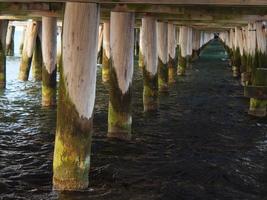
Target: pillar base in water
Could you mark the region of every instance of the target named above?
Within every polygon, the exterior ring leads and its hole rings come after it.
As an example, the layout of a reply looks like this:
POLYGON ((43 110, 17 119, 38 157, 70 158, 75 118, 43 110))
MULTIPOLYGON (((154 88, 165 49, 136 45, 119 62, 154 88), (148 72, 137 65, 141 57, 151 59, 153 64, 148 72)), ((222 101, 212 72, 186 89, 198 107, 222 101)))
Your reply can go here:
POLYGON ((267 116, 267 100, 263 100, 253 99, 253 97, 250 101, 250 107, 248 113, 250 115, 258 117, 263 117, 267 116))
POLYGON ((153 76, 148 72, 144 70, 143 74, 144 76, 144 81, 143 98, 144 112, 147 112, 154 111, 158 110, 158 104, 159 106, 158 97, 158 87, 157 78, 157 74, 153 76))
POLYGON ((175 80, 176 74, 176 69, 172 67, 168 69, 168 80, 169 84, 173 84, 177 81, 175 80))
POLYGON ((239 77, 239 68, 236 66, 232 66, 233 76, 234 77, 236 78, 239 77))
POLYGON ((132 118, 130 113, 122 112, 116 112, 113 108, 111 104, 112 103, 109 103, 108 122, 108 134, 107 136, 111 138, 115 138, 125 140, 130 140, 131 138, 131 130, 132 118))
POLYGON ((67 180, 61 181, 63 180, 58 180, 55 178, 53 178, 53 190, 60 191, 82 191, 88 188, 89 182, 87 181, 81 181, 71 180, 67 180))

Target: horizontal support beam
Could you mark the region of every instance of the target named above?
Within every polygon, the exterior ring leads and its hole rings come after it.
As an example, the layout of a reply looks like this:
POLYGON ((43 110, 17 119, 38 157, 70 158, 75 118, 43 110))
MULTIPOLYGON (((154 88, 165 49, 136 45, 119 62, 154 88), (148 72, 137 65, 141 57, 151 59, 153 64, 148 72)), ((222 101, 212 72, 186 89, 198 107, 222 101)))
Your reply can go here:
MULTIPOLYGON (((105 3, 114 4, 121 3, 130 4, 134 3, 147 4, 160 4, 185 5, 214 5, 227 6, 225 5, 232 6, 267 6, 267 1, 265 0, 214 0, 166 0, 42 0, 42 2, 77 2, 98 3, 105 3)), ((0 0, 0 2, 40 2, 40 0, 0 0)))

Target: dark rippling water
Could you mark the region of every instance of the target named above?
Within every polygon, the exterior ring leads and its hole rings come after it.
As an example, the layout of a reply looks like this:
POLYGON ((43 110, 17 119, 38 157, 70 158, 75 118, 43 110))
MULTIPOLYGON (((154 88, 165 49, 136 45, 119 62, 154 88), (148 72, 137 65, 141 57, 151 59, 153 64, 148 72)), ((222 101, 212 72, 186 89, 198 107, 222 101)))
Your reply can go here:
POLYGON ((17 81, 19 58, 8 58, 8 82, 6 91, 0 91, 0 199, 47 199, 76 200, 95 199, 148 200, 153 199, 196 200, 265 200, 267 195, 266 187, 267 180, 266 161, 267 142, 266 138, 267 124, 267 119, 256 119, 247 115, 248 101, 243 95, 239 82, 231 77, 231 69, 226 67, 225 54, 223 49, 217 42, 213 42, 203 53, 200 59, 193 64, 186 77, 177 79, 177 83, 171 87, 169 96, 160 96, 160 111, 149 115, 142 113, 142 81, 141 70, 136 67, 135 72, 133 103, 133 140, 129 142, 106 139, 107 120, 108 91, 101 82, 100 69, 98 74, 97 95, 95 108, 94 131, 90 179, 90 186, 87 191, 76 193, 59 193, 51 191, 52 169, 52 159, 54 140, 56 113, 56 109, 43 109, 40 105, 41 101, 41 84, 30 81, 26 83, 17 81))

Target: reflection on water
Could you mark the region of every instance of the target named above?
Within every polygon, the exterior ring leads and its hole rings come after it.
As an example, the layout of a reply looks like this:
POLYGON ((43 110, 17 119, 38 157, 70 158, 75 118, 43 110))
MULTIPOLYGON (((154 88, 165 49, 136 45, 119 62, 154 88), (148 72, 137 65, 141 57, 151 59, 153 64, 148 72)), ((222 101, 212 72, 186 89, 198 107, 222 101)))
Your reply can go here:
POLYGON ((261 200, 266 196, 266 182, 267 178, 266 161, 267 142, 266 137, 267 126, 266 119, 257 119, 249 117, 246 112, 248 100, 242 97, 242 88, 238 82, 231 77, 231 71, 221 59, 225 56, 223 48, 216 41, 206 48, 201 57, 188 72, 187 77, 179 78, 177 83, 171 87, 170 96, 160 96, 160 111, 146 116, 142 110, 142 84, 141 69, 135 68, 133 111, 133 128, 134 140, 126 142, 106 138, 107 120, 108 90, 101 82, 100 71, 98 71, 97 96, 95 108, 94 131, 92 154, 92 163, 90 175, 90 186, 86 192, 66 193, 52 192, 52 161, 56 114, 55 109, 41 109, 41 84, 30 81, 26 83, 16 81, 18 70, 19 58, 8 58, 7 83, 7 89, 0 94, 0 199, 59 199, 63 200, 108 199, 180 199, 213 199, 261 200))

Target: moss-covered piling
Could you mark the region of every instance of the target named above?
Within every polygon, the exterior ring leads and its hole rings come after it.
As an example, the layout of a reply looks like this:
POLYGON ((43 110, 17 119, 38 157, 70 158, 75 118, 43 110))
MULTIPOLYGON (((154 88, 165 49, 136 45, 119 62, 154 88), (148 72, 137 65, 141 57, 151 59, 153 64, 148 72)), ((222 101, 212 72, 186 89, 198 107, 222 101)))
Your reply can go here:
POLYGON ((9 56, 14 56, 14 38, 15 30, 15 26, 11 25, 8 26, 8 27, 6 39, 6 55, 9 56))
POLYGON ((64 21, 62 61, 62 65, 60 73, 59 98, 57 109, 57 128, 56 132, 53 165, 53 186, 54 190, 63 190, 77 191, 84 190, 88 187, 89 181, 88 176, 89 174, 90 162, 92 127, 93 110, 95 98, 96 76, 97 46, 97 34, 99 22, 99 6, 94 3, 66 3, 64 21), (77 21, 82 21, 85 23, 77 23, 77 21))
POLYGON ((0 20, 0 89, 5 88, 6 86, 6 56, 5 52, 6 40, 6 36, 8 24, 8 21, 6 20, 0 20))
POLYGON ((109 82, 110 86, 109 93, 109 99, 108 122, 108 137, 116 138, 124 140, 129 140, 131 137, 131 132, 132 118, 131 113, 132 83, 133 74, 134 52, 134 13, 120 12, 111 12, 110 31, 111 62, 110 65, 110 78, 109 82))

